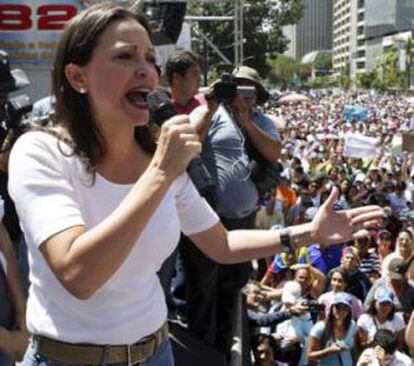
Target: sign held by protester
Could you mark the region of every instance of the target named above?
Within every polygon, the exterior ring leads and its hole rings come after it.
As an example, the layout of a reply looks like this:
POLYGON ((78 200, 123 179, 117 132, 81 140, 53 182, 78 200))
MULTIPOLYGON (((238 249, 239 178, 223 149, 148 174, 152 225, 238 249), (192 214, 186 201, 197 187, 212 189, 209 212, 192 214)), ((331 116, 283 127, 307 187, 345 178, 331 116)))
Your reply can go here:
POLYGON ((346 136, 343 155, 346 157, 368 159, 373 159, 376 155, 378 142, 377 138, 369 137, 363 135, 357 134, 350 134, 346 136))

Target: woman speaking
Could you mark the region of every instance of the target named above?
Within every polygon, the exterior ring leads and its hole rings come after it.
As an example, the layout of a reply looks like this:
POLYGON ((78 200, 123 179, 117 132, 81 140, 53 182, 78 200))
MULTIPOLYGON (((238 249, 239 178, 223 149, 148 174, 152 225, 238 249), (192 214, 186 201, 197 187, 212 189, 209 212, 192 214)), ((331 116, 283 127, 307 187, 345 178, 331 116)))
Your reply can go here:
POLYGON ((55 126, 49 130, 26 132, 16 143, 11 153, 9 190, 15 202, 29 250, 31 284, 27 309, 28 328, 34 337, 24 360, 25 365, 56 363, 89 364, 135 363, 145 361, 145 365, 172 365, 173 361, 166 323, 167 312, 163 293, 156 273, 164 260, 173 251, 182 230, 208 256, 221 263, 234 263, 271 255, 282 250, 281 241, 287 247, 318 242, 324 244, 349 240, 361 229, 374 223, 383 213, 380 208, 373 206, 334 213, 333 206, 338 194, 335 190, 310 223, 289 228, 281 234, 275 231, 226 231, 211 208, 200 196, 185 172, 188 162, 202 150, 196 131, 186 116, 176 116, 164 123, 156 139, 151 125, 146 97, 158 84, 154 51, 145 19, 122 8, 110 5, 98 5, 86 9, 71 20, 63 32, 59 45, 53 73, 53 92, 56 97, 55 126))

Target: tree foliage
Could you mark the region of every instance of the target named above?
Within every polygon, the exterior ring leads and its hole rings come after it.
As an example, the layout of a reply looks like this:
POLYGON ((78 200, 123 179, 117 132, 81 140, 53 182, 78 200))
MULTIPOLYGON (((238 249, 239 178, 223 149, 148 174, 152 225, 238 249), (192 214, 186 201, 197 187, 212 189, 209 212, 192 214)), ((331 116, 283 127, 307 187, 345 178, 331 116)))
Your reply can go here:
POLYGON ((268 75, 268 78, 271 83, 278 85, 282 88, 286 88, 290 86, 297 86, 303 84, 307 79, 310 73, 310 67, 301 63, 293 58, 283 55, 279 55, 275 58, 269 59, 268 64, 270 68, 270 71, 268 75))
MULTIPOLYGON (((267 58, 286 51, 288 40, 282 35, 282 26, 296 23, 302 15, 303 5, 302 0, 245 0, 244 15, 244 37, 246 41, 244 44, 244 64, 256 68, 261 75, 266 75, 269 70, 269 67, 266 62, 267 58)), ((232 21, 204 21, 199 23, 200 28, 205 35, 215 44, 226 57, 234 63, 234 25, 232 21)), ((187 15, 222 16, 234 15, 234 1, 221 1, 217 3, 192 4, 188 6, 187 15)), ((208 63, 211 66, 216 66, 224 63, 218 56, 209 50, 208 52, 209 56, 208 63)), ((203 43, 199 42, 195 44, 195 50, 200 54, 204 54, 203 43)))

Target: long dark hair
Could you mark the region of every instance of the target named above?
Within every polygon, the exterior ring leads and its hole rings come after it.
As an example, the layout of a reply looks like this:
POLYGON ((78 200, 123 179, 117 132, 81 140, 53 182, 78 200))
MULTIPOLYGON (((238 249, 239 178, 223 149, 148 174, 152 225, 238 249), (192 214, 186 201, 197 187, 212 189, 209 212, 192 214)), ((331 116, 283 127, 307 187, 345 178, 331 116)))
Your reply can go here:
MULTIPOLYGON (((333 305, 335 304, 331 305, 327 319, 325 321, 325 326, 324 331, 321 338, 321 348, 325 347, 329 338, 333 337, 334 333, 334 325, 335 319, 333 313, 333 309, 335 305, 333 305)), ((346 333, 347 333, 351 324, 352 318, 352 312, 351 308, 348 307, 349 310, 344 322, 345 323, 345 327, 346 333)))
POLYGON ((329 272, 330 281, 332 281, 332 278, 335 273, 339 273, 344 281, 346 285, 345 286, 345 290, 344 288, 343 293, 349 285, 349 278, 347 273, 344 269, 340 267, 336 267, 329 272))
MULTIPOLYGON (((150 29, 146 19, 142 14, 132 12, 124 8, 110 4, 98 4, 84 10, 69 21, 64 30, 60 39, 52 76, 53 92, 56 98, 55 111, 55 124, 64 127, 69 134, 74 154, 78 156, 86 166, 87 170, 93 172, 96 166, 106 153, 105 141, 99 128, 93 116, 91 106, 86 94, 82 94, 72 88, 65 75, 65 66, 71 63, 81 66, 87 65, 90 61, 94 50, 103 32, 113 23, 125 19, 134 19, 144 27, 151 36, 150 29)), ((135 127, 135 137, 140 146, 148 153, 153 154, 155 150, 155 136, 152 126, 135 127)))
MULTIPOLYGON (((376 317, 378 313, 376 306, 376 301, 374 298, 369 305, 366 311, 367 315, 368 314, 374 319, 375 315, 376 317)), ((387 320, 392 321, 394 317, 395 313, 395 308, 394 303, 391 303, 392 307, 391 311, 390 312, 387 317, 387 320)))

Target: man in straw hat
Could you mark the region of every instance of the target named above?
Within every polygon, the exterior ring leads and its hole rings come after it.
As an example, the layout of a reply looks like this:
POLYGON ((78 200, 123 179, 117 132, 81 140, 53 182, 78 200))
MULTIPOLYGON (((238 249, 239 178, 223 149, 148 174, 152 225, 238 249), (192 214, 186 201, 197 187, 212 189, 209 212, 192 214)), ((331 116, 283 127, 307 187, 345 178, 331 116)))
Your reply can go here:
MULTIPOLYGON (((266 160, 276 163, 279 157, 281 147, 275 125, 272 120, 258 110, 257 105, 265 103, 269 96, 262 84, 258 72, 248 66, 240 66, 233 71, 237 85, 254 87, 254 92, 247 97, 237 96, 232 102, 220 105, 213 118, 200 126, 195 123, 203 144, 202 158, 211 175, 215 180, 219 202, 217 211, 224 225, 229 229, 245 229, 254 227, 256 207, 259 196, 258 191, 251 178, 250 160, 245 147, 245 142, 247 137, 266 160)), ((189 263, 188 274, 189 281, 188 302, 188 320, 190 329, 199 336, 222 351, 229 351, 231 344, 233 324, 238 292, 246 283, 249 275, 250 263, 231 265, 221 265, 212 261, 200 252, 198 261, 189 263)), ((200 115, 201 111, 196 109, 190 116, 191 120, 200 115)), ((196 246, 186 246, 187 251, 197 250, 196 246)))

